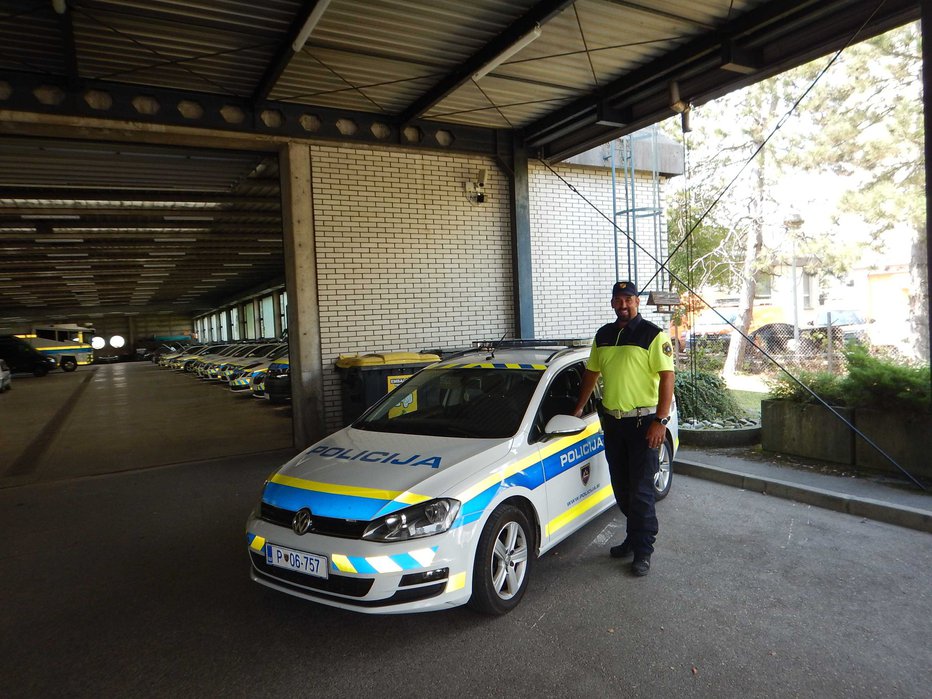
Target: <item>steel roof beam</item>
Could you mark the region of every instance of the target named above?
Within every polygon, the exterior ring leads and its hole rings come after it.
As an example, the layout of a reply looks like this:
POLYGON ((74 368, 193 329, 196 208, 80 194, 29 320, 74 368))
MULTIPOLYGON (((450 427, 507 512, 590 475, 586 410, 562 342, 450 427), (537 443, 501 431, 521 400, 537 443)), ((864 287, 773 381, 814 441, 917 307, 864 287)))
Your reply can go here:
POLYGON ((912 0, 888 0, 884 3, 843 0, 799 2, 781 0, 763 6, 729 23, 717 34, 703 36, 538 121, 525 130, 529 148, 536 148, 539 156, 548 161, 558 161, 649 125, 674 114, 670 107, 669 84, 676 80, 683 99, 694 104, 701 104, 735 89, 755 83, 842 47, 861 29, 857 40, 866 39, 917 18, 920 7, 912 0), (631 119, 621 128, 597 124, 600 105, 608 105, 631 119), (741 66, 747 70, 736 72, 733 66, 723 66, 723 51, 751 57, 765 67, 741 66))
MULTIPOLYGON (((272 101, 258 108, 248 100, 230 96, 102 81, 84 80, 79 91, 69 90, 60 77, 8 71, 3 77, 11 89, 7 98, 0 101, 0 110, 125 121, 135 124, 151 124, 210 129, 236 136, 248 135, 285 140, 294 138, 387 145, 444 151, 495 155, 495 129, 451 123, 417 120, 400 127, 389 115, 272 101), (100 90, 110 96, 113 104, 106 110, 95 109, 87 103, 82 90, 100 90), (65 93, 59 102, 39 102, 34 91, 56 85, 65 93), (158 109, 142 110, 136 105, 143 99, 152 101, 158 109), (352 130, 345 130, 346 122, 355 126, 352 130)), ((257 147, 272 148, 275 144, 254 139, 257 147)))
POLYGON ((493 39, 454 70, 446 75, 432 88, 419 97, 398 116, 397 123, 406 124, 422 116, 434 106, 460 87, 470 81, 473 74, 515 43, 520 38, 534 29, 535 25, 542 25, 573 4, 575 0, 542 0, 493 39))
MULTIPOLYGON (((239 196, 231 194, 165 190, 97 189, 17 186, 0 186, 0 199, 40 200, 47 199, 58 201, 120 201, 166 203, 219 203, 239 207, 274 205, 280 207, 280 196, 274 195, 266 197, 253 195, 239 196)), ((179 209, 195 215, 211 210, 187 209, 179 209)), ((271 181, 276 187, 278 183, 277 178, 271 181)), ((151 211, 175 210, 159 208, 151 211)))
POLYGON ((71 8, 65 5, 65 11, 58 16, 59 26, 61 34, 63 62, 66 73, 66 78, 69 86, 72 90, 77 89, 79 82, 79 71, 74 31, 73 16, 71 8))
POLYGON ((296 54, 292 47, 299 34, 321 0, 312 0, 305 2, 302 10, 292 23, 285 39, 280 45, 262 77, 252 93, 252 104, 257 105, 266 101, 278 80, 287 68, 291 60, 296 54))

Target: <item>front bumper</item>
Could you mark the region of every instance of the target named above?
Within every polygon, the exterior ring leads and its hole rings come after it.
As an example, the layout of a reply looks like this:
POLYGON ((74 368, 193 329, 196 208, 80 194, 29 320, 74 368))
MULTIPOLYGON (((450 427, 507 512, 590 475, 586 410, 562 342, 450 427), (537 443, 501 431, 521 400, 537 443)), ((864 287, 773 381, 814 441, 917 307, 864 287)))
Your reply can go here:
POLYGON ((251 576, 254 581, 277 590, 323 604, 361 612, 385 614, 429 611, 461 605, 467 602, 471 594, 472 563, 477 523, 456 528, 439 535, 401 542, 385 543, 311 533, 298 536, 289 528, 260 519, 254 510, 247 524, 247 543, 251 564, 251 576), (268 543, 327 557, 329 576, 325 579, 274 566, 267 562, 266 553, 268 543))

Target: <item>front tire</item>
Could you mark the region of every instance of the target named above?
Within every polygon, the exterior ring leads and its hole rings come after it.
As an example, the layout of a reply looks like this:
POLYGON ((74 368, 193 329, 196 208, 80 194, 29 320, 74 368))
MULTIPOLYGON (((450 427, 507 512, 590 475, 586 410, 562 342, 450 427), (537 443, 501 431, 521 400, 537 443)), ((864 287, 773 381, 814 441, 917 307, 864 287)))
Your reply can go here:
POLYGON ((61 369, 66 372, 72 372, 76 370, 77 366, 76 360, 69 358, 65 358, 61 360, 60 365, 61 369))
POLYGON ((669 436, 666 436, 659 450, 659 468, 653 482, 655 497, 656 502, 661 500, 667 496, 672 485, 673 475, 672 465, 673 453, 673 447, 669 436))
POLYGON ((516 506, 505 504, 496 509, 491 515, 484 528, 478 544, 474 565, 472 593, 469 606, 477 611, 492 615, 502 615, 508 613, 518 605, 526 590, 533 566, 536 550, 534 532, 526 514, 516 506))

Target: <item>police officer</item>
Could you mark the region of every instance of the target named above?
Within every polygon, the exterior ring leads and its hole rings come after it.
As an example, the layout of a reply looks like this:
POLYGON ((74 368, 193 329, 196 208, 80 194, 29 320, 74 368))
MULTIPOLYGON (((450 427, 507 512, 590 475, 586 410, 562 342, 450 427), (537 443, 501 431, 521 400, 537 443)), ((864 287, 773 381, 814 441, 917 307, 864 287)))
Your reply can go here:
POLYGON ((600 411, 607 460, 616 501, 627 520, 627 535, 624 542, 611 548, 611 557, 624 558, 633 555, 631 570, 637 576, 648 575, 653 545, 659 529, 655 509, 654 479, 659 467, 659 448, 665 437, 673 399, 674 377, 673 351, 670 339, 658 326, 643 318, 638 311, 640 301, 636 285, 629 281, 620 281, 613 286, 611 303, 616 315, 616 321, 599 328, 594 341, 574 414, 580 417, 601 373, 603 380, 602 407, 600 411))

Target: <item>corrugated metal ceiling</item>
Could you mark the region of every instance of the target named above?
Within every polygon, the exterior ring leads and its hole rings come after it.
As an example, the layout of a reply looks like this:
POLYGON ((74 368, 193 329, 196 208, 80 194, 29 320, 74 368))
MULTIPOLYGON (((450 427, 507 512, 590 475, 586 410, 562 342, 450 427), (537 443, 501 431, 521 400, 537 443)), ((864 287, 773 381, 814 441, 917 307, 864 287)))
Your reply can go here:
POLYGON ((0 138, 0 279, 0 319, 51 317, 72 310, 104 309, 135 313, 145 309, 170 309, 185 313, 204 308, 282 276, 281 218, 277 161, 275 157, 251 153, 34 139, 0 138))

